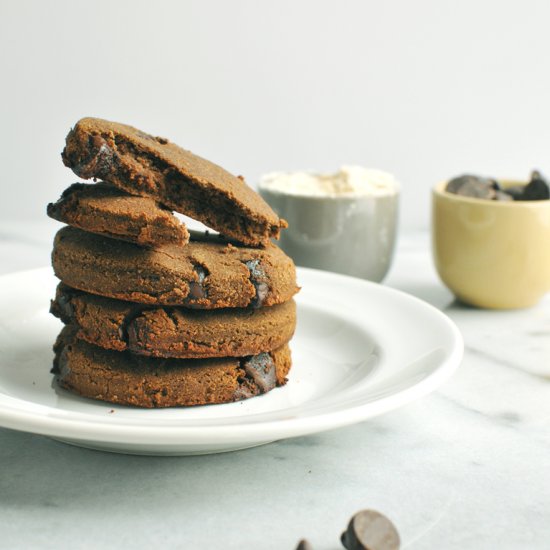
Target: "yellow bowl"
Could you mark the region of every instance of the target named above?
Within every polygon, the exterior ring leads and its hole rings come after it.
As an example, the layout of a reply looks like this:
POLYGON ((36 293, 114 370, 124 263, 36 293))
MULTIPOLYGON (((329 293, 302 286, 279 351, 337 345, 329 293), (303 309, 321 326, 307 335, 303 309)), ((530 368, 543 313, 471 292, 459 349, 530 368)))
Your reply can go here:
MULTIPOLYGON (((471 198, 445 192, 446 181, 433 188, 432 199, 432 245, 435 264, 440 277, 447 287, 462 301, 481 308, 502 309, 522 308, 534 305, 550 288, 550 200, 532 201, 495 201, 471 198)), ((514 181, 500 181, 503 187, 526 183, 514 181)))

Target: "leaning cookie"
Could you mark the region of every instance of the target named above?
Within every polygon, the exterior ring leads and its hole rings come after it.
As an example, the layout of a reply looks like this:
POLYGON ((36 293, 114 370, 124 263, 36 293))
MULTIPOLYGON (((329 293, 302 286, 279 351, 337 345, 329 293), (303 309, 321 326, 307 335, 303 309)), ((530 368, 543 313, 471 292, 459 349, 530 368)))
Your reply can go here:
POLYGON ((151 408, 227 403, 260 395, 286 383, 286 378, 291 366, 290 350, 286 345, 274 351, 242 358, 204 359, 162 359, 141 357, 130 353, 107 350, 94 346, 76 338, 74 327, 66 326, 60 334, 54 347, 55 357, 52 371, 61 387, 84 397, 120 404, 151 408))
POLYGON ((184 225, 168 210, 150 198, 129 195, 113 186, 104 183, 90 184, 75 183, 66 189, 57 202, 48 204, 47 214, 52 218, 86 231, 147 246, 158 246, 167 244, 184 245, 189 241, 189 233, 184 225))
POLYGON ((65 149, 62 154, 64 164, 69 167, 80 177, 103 179, 132 194, 150 197, 172 209, 202 222, 229 237, 250 246, 267 245, 270 239, 279 237, 280 229, 286 227, 286 222, 280 219, 264 200, 247 185, 242 178, 232 175, 218 165, 195 155, 162 138, 155 137, 130 126, 95 118, 84 118, 79 121, 67 136, 65 149))
POLYGON ((288 301, 297 292, 295 267, 291 259, 277 247, 270 243, 263 249, 235 247, 230 244, 209 242, 190 242, 185 246, 164 246, 151 249, 85 232, 71 227, 64 227, 56 234, 52 256, 52 262, 56 276, 71 287, 107 297, 145 304, 176 305, 200 309, 213 309, 229 307, 255 307, 270 306, 288 301))
POLYGON ((57 288, 56 296, 51 305, 51 313, 77 329, 76 337, 103 348, 123 351, 127 350, 142 355, 170 358, 192 358, 235 357, 253 355, 279 348, 292 338, 296 323, 296 308, 294 299, 278 305, 256 309, 246 309, 232 308, 216 310, 196 310, 173 307, 154 307, 106 298, 73 289, 62 283, 57 288))

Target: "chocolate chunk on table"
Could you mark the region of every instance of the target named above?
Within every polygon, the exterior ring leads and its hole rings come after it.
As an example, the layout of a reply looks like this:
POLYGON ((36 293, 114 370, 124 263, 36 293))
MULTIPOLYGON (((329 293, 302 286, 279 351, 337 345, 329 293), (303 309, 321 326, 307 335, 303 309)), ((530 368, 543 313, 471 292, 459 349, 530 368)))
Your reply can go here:
POLYGON ((342 543, 347 550, 398 550, 400 546, 400 537, 394 525, 388 518, 376 511, 372 510, 362 510, 354 515, 350 521, 347 530, 342 533, 341 539, 342 543))

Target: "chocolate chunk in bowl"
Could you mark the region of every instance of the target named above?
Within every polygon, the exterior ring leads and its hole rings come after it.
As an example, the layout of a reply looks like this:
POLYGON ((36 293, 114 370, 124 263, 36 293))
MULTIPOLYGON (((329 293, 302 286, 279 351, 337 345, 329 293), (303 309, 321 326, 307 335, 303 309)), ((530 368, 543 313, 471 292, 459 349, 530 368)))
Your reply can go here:
POLYGON ((522 200, 546 200, 550 199, 550 188, 548 183, 544 177, 537 171, 532 171, 530 182, 525 186, 524 191, 522 196, 522 200))
POLYGON ((502 185, 497 181, 491 178, 473 175, 464 175, 453 178, 446 184, 445 189, 447 192, 472 198, 489 200, 506 201, 514 200, 517 201, 527 201, 546 200, 550 199, 550 187, 546 179, 542 176, 540 171, 533 171, 529 182, 524 184, 516 184, 502 185))
POLYGON ((476 198, 491 200, 495 199, 497 191, 500 187, 498 183, 494 180, 487 178, 480 177, 472 175, 464 175, 451 179, 446 186, 446 191, 460 195, 476 198))
MULTIPOLYGON (((547 184, 539 172, 534 172, 528 182, 498 179, 501 189, 496 191, 493 199, 482 199, 478 196, 453 193, 448 190, 457 188, 459 178, 438 184, 432 191, 432 228, 434 261, 441 279, 460 301, 477 307, 493 309, 509 309, 529 307, 537 303, 550 288, 550 200, 543 199, 547 184), (527 200, 531 193, 532 200, 527 200)), ((489 189, 489 183, 485 180, 484 188, 489 189)))

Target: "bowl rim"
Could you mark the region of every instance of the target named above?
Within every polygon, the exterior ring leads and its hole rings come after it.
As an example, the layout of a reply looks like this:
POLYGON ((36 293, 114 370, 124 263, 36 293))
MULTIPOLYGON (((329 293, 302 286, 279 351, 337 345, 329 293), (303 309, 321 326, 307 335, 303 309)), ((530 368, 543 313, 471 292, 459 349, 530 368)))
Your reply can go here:
POLYGON ((276 189, 271 189, 263 185, 260 181, 256 187, 256 191, 265 199, 263 194, 281 197, 286 197, 304 199, 315 201, 345 201, 370 200, 394 198, 398 199, 401 194, 401 185, 383 192, 375 193, 350 192, 338 194, 334 194, 316 195, 304 193, 288 192, 276 189))
MULTIPOLYGON (((550 199, 546 199, 526 201, 500 201, 488 199, 469 197, 445 191, 445 187, 450 180, 443 180, 436 184, 432 189, 432 195, 441 197, 447 200, 476 205, 492 206, 496 208, 544 208, 550 206, 550 199)), ((499 178, 495 180, 505 187, 516 185, 526 185, 528 182, 522 180, 503 178, 499 178)))

